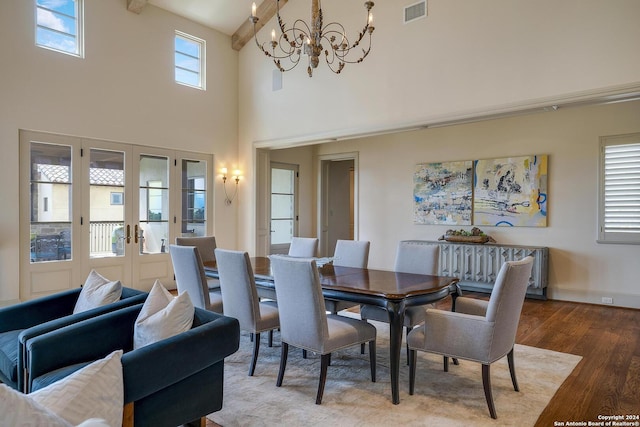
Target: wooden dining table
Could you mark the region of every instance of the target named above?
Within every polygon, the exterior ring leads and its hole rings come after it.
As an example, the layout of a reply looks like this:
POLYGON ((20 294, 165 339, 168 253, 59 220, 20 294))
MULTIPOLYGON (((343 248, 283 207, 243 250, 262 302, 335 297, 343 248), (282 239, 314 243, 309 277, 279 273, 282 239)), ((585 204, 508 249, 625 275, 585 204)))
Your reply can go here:
MULTIPOLYGON (((454 298, 459 294, 458 279, 454 277, 404 273, 382 270, 333 266, 330 262, 318 268, 324 298, 382 307, 387 311, 389 318, 389 331, 390 376, 392 395, 392 402, 397 405, 400 401, 399 390, 400 357, 401 351, 405 310, 407 307, 423 305, 435 302, 450 295, 454 298)), ((269 257, 253 257, 251 261, 257 287, 274 295, 275 286, 269 257)), ((208 277, 219 278, 215 261, 205 263, 205 272, 208 277)))

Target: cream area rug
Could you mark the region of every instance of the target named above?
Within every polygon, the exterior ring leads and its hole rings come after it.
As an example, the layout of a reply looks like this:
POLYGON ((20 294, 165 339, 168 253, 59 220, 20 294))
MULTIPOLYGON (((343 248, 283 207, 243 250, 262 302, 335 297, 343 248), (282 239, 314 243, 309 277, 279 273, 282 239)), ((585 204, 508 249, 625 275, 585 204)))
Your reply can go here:
POLYGON ((247 376, 252 352, 252 344, 247 333, 241 333, 239 351, 225 360, 224 401, 222 410, 209 415, 208 419, 225 427, 250 426, 532 426, 560 386, 579 362, 582 357, 521 345, 515 346, 515 363, 520 392, 513 391, 506 357, 494 363, 491 368, 492 388, 498 419, 494 420, 490 418, 482 386, 481 366, 477 363, 460 360, 460 366, 450 363, 449 372, 444 372, 442 357, 419 351, 415 395, 408 395, 409 372, 404 347, 401 355, 400 382, 400 405, 392 405, 388 358, 388 324, 371 321, 377 328, 377 382, 371 382, 367 347, 364 355, 360 355, 360 347, 356 346, 333 354, 321 406, 315 404, 321 357, 311 353, 303 360, 301 350, 291 347, 282 387, 276 387, 281 347, 278 333, 274 333, 274 346, 268 347, 266 333, 262 335, 260 352, 254 377, 247 376))

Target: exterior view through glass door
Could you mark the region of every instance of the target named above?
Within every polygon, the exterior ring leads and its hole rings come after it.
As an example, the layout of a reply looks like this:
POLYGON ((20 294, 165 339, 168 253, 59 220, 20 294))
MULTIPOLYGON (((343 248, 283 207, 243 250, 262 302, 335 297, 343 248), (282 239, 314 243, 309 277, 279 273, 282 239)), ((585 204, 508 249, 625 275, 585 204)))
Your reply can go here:
POLYGON ((213 208, 209 186, 213 179, 211 155, 184 152, 34 132, 20 131, 21 172, 20 176, 21 210, 20 236, 21 248, 21 300, 80 286, 90 270, 95 269, 110 280, 119 280, 126 286, 148 290, 157 279, 170 288, 174 283, 168 246, 176 236, 196 236, 213 235, 211 223, 213 208))
POLYGON ((298 222, 297 209, 297 189, 298 165, 271 162, 271 200, 270 231, 271 241, 270 246, 272 254, 287 254, 292 238, 297 235, 297 226, 298 222))

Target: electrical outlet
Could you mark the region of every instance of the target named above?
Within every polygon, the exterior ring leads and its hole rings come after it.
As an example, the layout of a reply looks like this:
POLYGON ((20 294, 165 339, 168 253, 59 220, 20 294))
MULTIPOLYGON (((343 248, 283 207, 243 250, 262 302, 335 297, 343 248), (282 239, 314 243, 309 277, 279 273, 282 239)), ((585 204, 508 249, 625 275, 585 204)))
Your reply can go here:
POLYGON ((609 297, 602 297, 602 303, 605 304, 613 304, 613 298, 609 297))

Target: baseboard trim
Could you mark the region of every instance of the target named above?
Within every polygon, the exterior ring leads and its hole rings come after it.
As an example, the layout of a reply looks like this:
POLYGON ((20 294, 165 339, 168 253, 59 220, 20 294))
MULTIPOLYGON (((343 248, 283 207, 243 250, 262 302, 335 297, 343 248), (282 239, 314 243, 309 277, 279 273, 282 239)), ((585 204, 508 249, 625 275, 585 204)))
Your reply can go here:
POLYGON ((627 294, 611 292, 587 291, 579 289, 547 287, 547 295, 548 299, 585 303, 606 306, 640 309, 640 295, 627 294), (605 303, 602 298, 611 298, 613 303, 605 303))

